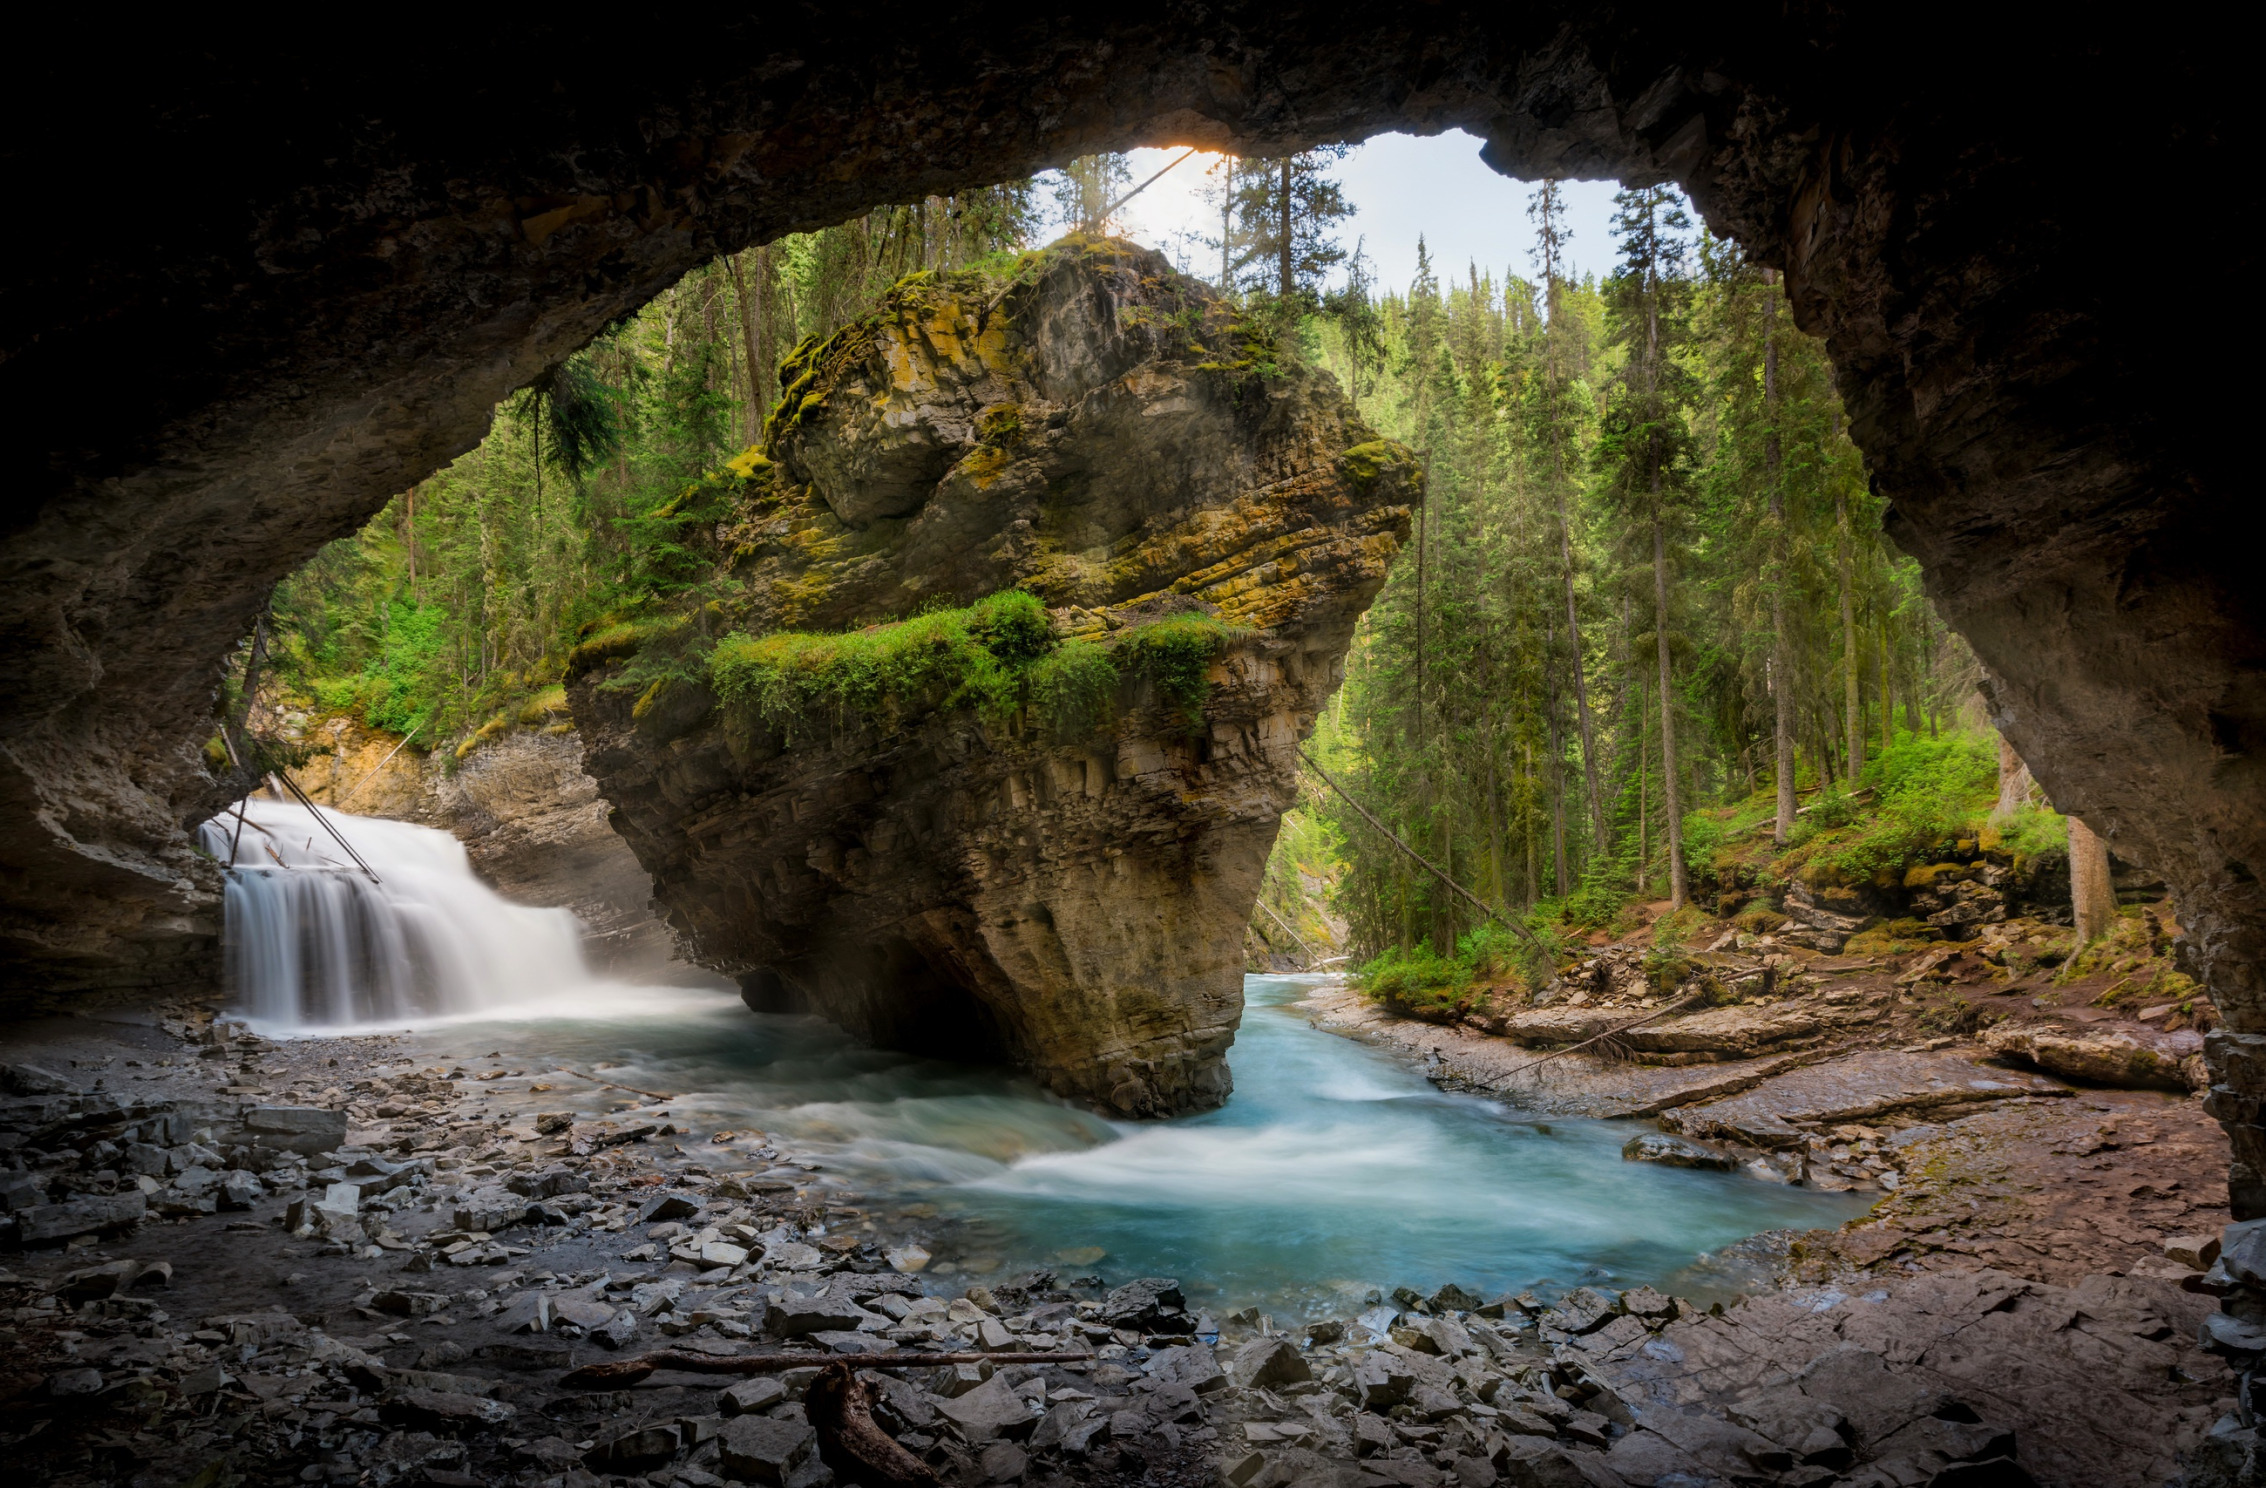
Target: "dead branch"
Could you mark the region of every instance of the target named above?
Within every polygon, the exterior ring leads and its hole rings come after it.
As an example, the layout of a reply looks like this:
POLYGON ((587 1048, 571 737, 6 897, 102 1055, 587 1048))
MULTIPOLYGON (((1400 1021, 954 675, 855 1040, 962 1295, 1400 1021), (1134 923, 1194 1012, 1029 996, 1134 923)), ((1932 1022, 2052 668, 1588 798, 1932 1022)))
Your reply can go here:
POLYGON ((871 1415, 872 1399, 869 1389, 853 1372, 851 1358, 842 1358, 826 1365, 807 1390, 804 1403, 807 1416, 818 1435, 821 1458, 840 1481, 863 1484, 868 1488, 930 1488, 939 1481, 934 1472, 878 1426, 871 1415))

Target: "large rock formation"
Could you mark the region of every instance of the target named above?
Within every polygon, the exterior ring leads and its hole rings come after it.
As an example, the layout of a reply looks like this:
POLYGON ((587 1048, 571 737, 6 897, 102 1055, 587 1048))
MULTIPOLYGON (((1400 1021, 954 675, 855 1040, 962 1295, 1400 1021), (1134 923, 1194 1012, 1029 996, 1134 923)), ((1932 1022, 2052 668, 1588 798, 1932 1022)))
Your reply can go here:
POLYGON ((589 37, 515 17, 389 28, 346 51, 266 21, 175 10, 57 48, 1 99, 0 145, 26 216, 0 290, 0 408, 10 420, 0 570, 0 981, 8 990, 164 982, 211 968, 214 880, 181 828, 211 803, 200 759, 215 671, 277 579, 481 435, 495 401, 714 252, 1110 148, 1180 140, 1264 155, 1389 129, 1470 129, 1501 171, 1681 182, 1714 228, 1786 273, 1800 324, 1828 339, 1861 447, 1938 604, 1990 669, 2004 727, 2056 801, 2173 884, 2198 966, 2228 1021, 2211 1054, 2240 1161, 2237 1208, 2266 1213, 2266 623, 2255 578, 2244 380, 2178 372, 2222 364, 2231 341, 2224 316, 2181 313, 2135 254, 2150 233, 2235 283, 2254 273, 2258 248, 2228 187, 2247 163, 2247 53, 2212 28, 2141 17, 2103 45, 2099 28, 1890 7, 1699 7, 1681 3, 1359 5, 1269 0, 1048 12, 979 0, 952 10, 850 0, 824 7, 673 11, 589 37), (2093 209, 2106 189, 2134 203, 2121 218, 2093 209))
POLYGON ((1229 1088, 1224 1056, 1242 1012, 1243 931, 1313 717, 1338 682, 1350 635, 1407 529, 1417 467, 1406 449, 1375 440, 1328 375, 1276 362, 1267 337, 1152 251, 1076 236, 1026 260, 1008 281, 977 273, 907 280, 876 314, 793 358, 765 454, 745 454, 722 483, 718 556, 747 599, 674 621, 604 629, 576 652, 569 689, 592 769, 676 926, 707 963, 738 976, 758 1007, 810 1007, 873 1040, 934 1053, 1007 1053, 1059 1091, 1135 1116, 1218 1104, 1229 1088), (857 631, 851 646, 780 633, 857 631))

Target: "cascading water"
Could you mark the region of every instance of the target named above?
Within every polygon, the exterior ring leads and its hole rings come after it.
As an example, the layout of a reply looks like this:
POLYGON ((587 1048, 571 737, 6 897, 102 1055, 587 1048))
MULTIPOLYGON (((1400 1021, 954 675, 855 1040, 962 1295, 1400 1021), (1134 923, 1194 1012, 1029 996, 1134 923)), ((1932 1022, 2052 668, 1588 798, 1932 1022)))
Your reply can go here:
POLYGON ((241 829, 233 810, 203 824, 202 847, 230 868, 225 895, 226 946, 230 980, 243 1011, 256 1021, 279 1028, 400 1024, 524 1003, 591 983, 581 952, 579 923, 569 911, 512 905, 475 878, 463 846, 445 831, 257 798, 247 803, 241 829), (365 874, 331 833, 344 837, 369 867, 365 874))

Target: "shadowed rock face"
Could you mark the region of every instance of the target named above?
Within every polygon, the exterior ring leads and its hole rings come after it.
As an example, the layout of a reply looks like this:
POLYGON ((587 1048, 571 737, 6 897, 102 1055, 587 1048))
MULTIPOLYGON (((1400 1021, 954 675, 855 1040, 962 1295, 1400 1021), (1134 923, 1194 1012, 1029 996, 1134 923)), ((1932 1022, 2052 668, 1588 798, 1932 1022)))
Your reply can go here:
POLYGON ((923 1051, 1014 1057, 1058 1091, 1136 1116, 1217 1105, 1229 1091, 1224 1055, 1242 1011, 1243 933, 1281 812, 1295 796, 1296 748, 1338 681, 1349 638, 1408 528, 1414 456, 1373 436, 1326 374, 1276 369, 1266 337, 1148 250, 1077 237, 1029 259, 1009 284, 976 273, 902 284, 877 314, 797 358, 765 458, 742 456, 715 539, 721 567, 748 595, 738 609, 631 636, 604 631, 578 652, 569 690, 592 770, 682 937, 764 1009, 815 1009, 869 1040, 923 1051), (1081 654, 1117 678, 1069 707, 1039 684, 983 710, 953 703, 949 678, 904 687, 879 704, 767 706, 729 685, 639 678, 628 653, 685 644, 696 622, 760 637, 783 630, 847 630, 1021 588, 1049 605, 1058 661, 1081 654), (1134 658, 1167 633, 1202 641, 1192 693, 1150 676, 1134 658))
POLYGON ((1988 666, 2002 724, 2053 798, 2173 884, 2199 969, 2228 1022, 2210 1054, 2238 1156, 2237 1209, 2266 1212, 2266 695, 2241 378, 2219 376, 2229 327, 2169 304, 2142 244, 2240 281, 2258 258, 2226 188, 2248 162, 2243 49, 2194 26, 2046 27, 1904 8, 1229 3, 1048 13, 984 3, 934 10, 853 1, 822 8, 673 12, 647 35, 616 25, 604 44, 521 17, 365 38, 347 54, 184 13, 58 47, 1 104, 0 145, 25 216, 0 293, 0 406, 10 420, 0 561, 0 951, 11 991, 171 983, 210 968, 215 884, 181 829, 211 805, 200 759, 216 665, 280 576, 481 435, 495 400, 715 251, 1105 148, 1174 140, 1263 152, 1390 129, 1469 128, 1503 171, 1678 180, 1716 230, 1786 271, 1800 324, 1829 341, 1859 442, 1942 611, 1988 666))

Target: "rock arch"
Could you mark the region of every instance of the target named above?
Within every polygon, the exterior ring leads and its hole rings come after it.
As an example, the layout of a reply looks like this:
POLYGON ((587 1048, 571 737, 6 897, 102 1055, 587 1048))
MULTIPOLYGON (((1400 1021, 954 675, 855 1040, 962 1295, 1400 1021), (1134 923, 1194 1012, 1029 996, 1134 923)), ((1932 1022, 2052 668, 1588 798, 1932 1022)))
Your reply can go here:
POLYGON ((1716 228, 1786 271, 1800 323, 1828 339, 1861 445, 1938 603, 1990 669, 1997 718, 2054 799, 2173 883, 2197 963, 2228 1022, 2213 1041, 2217 1109, 2236 1137, 2238 1211, 2266 1210, 2266 887, 2266 635, 2238 481, 2233 328, 2161 283, 2165 244, 2204 282, 2247 284, 2257 259, 2235 188, 2236 49, 2207 34, 2001 26, 1967 11, 1774 6, 1187 3, 1055 13, 993 2, 935 8, 853 1, 790 11, 680 8, 646 34, 473 21, 339 50, 195 18, 59 42, 46 80, 0 102, 16 223, 0 298, 0 405, 10 421, 0 564, 0 956, 13 994, 159 985, 195 975, 209 960, 214 883, 180 828, 211 805, 200 758, 216 665, 281 575, 481 435, 493 402, 715 252, 842 218, 871 204, 1011 176, 1097 148, 1178 141, 1264 152, 1391 129, 1471 129, 1504 172, 1678 180, 1716 228))

